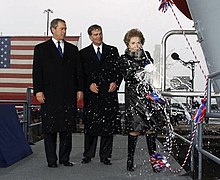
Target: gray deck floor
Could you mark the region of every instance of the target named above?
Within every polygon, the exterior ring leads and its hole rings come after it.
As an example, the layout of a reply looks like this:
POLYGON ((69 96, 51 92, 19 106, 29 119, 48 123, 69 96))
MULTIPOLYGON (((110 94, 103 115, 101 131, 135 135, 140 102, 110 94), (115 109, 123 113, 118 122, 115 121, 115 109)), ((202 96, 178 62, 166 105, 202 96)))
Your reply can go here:
MULTIPOLYGON (((112 159, 112 165, 110 166, 105 165, 99 162, 98 152, 95 157, 90 163, 86 164, 81 164, 80 162, 82 158, 83 148, 83 134, 73 134, 73 146, 71 156, 71 161, 76 164, 72 167, 66 167, 62 165, 59 165, 58 168, 48 168, 45 158, 44 150, 43 141, 40 141, 34 145, 32 145, 33 154, 16 163, 9 167, 5 168, 0 168, 0 179, 3 180, 70 180, 103 180, 101 179, 110 180, 122 180, 126 179, 131 180, 135 179, 140 180, 169 180, 167 179, 188 180, 192 178, 186 176, 182 176, 185 172, 184 170, 179 174, 174 174, 168 171, 158 173, 154 173, 150 164, 148 160, 149 158, 145 141, 145 137, 139 137, 136 149, 135 156, 135 163, 136 167, 134 172, 128 172, 126 169, 127 145, 127 136, 117 135, 114 138, 114 145, 112 159)), ((179 164, 171 158, 169 162, 174 169, 179 168, 179 164)), ((158 142, 158 152, 163 152, 158 142)), ((97 153, 99 149, 99 145, 97 151, 97 153)))

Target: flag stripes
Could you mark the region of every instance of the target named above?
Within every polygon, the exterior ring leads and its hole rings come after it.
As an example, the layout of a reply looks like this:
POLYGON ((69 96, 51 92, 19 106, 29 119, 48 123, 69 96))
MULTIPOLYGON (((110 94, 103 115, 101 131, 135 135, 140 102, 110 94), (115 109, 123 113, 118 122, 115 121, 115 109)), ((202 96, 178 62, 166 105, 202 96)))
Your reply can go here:
MULTIPOLYGON (((0 39, 0 100, 26 100, 26 91, 27 87, 32 87, 32 69, 34 49, 35 45, 40 43, 49 39, 51 37, 39 36, 20 36, 8 37, 1 36, 0 39)), ((79 47, 80 36, 66 36, 65 40, 79 47)))

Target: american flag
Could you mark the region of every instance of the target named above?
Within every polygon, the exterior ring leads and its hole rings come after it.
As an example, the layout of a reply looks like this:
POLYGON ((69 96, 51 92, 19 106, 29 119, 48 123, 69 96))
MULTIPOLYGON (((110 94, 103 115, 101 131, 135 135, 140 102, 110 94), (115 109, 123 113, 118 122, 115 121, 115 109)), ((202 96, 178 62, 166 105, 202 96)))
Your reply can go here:
MULTIPOLYGON (((0 39, 0 100, 26 100, 26 93, 27 87, 32 87, 32 69, 33 59, 34 47, 38 44, 49 39, 51 37, 39 36, 19 36, 7 37, 1 36, 0 39)), ((80 39, 81 41, 81 36, 68 36, 64 39, 71 43, 76 45, 80 49, 81 44, 80 39)))

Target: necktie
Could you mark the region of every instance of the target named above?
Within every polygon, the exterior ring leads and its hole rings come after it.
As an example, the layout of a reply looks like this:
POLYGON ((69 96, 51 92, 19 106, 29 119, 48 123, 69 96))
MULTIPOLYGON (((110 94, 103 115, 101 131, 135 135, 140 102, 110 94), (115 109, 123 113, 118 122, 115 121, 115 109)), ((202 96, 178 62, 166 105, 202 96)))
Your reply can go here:
POLYGON ((62 49, 60 45, 60 41, 57 42, 58 44, 57 48, 62 58, 63 56, 62 49))
POLYGON ((100 47, 98 47, 97 50, 97 56, 99 60, 101 60, 101 56, 100 47))

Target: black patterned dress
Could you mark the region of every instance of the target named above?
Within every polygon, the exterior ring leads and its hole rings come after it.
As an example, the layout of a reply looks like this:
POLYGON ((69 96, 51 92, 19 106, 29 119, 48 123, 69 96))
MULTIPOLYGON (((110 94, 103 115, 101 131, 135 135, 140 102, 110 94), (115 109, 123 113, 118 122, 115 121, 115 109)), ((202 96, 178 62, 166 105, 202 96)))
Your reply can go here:
POLYGON ((146 99, 146 94, 151 93, 153 90, 149 83, 146 82, 146 73, 144 72, 145 66, 153 62, 153 60, 148 52, 139 51, 138 53, 133 53, 127 50, 126 49, 125 54, 121 55, 120 61, 119 62, 119 66, 124 77, 125 83, 125 112, 123 116, 125 119, 126 132, 140 132, 140 134, 144 134, 147 130, 156 131, 162 126, 160 118, 165 118, 160 112, 155 110, 150 101, 147 97, 146 99))

